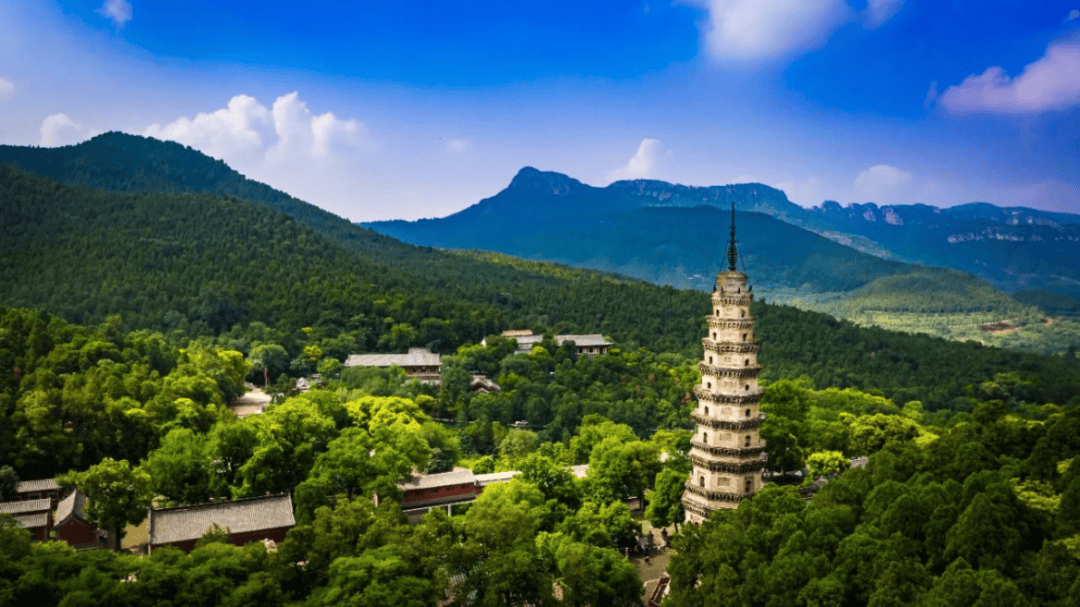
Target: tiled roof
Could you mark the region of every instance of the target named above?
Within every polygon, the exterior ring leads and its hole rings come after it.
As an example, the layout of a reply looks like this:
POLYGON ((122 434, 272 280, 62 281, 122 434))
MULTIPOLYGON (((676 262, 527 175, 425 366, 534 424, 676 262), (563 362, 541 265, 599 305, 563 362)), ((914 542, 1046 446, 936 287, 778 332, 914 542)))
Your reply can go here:
POLYGON ((559 346, 566 341, 573 341, 579 347, 606 346, 612 345, 611 342, 606 341, 602 334, 591 334, 587 335, 556 335, 554 339, 559 346))
POLYGON ((149 514, 149 542, 152 547, 169 543, 195 540, 203 536, 214 523, 233 534, 295 526, 292 501, 288 495, 281 495, 156 510, 151 510, 149 514))
POLYGON ((437 474, 415 474, 411 481, 402 482, 398 485, 405 491, 424 489, 453 485, 468 484, 474 484, 477 478, 471 470, 464 468, 456 468, 451 471, 437 474))
POLYGON ((583 464, 579 465, 571 466, 570 468, 572 472, 577 478, 581 479, 586 477, 588 472, 589 466, 588 464, 583 464))
POLYGON ((407 354, 358 354, 350 355, 345 362, 344 366, 349 367, 357 366, 374 367, 388 367, 395 364, 402 367, 433 366, 439 366, 441 358, 439 354, 435 354, 424 348, 411 348, 407 354))
POLYGON ((483 487, 494 483, 507 482, 514 476, 521 474, 521 471, 508 471, 504 472, 500 472, 475 475, 476 483, 483 487))
POLYGON ((59 484, 52 478, 47 479, 31 480, 18 482, 16 491, 19 493, 27 493, 54 490, 59 490, 59 484))
POLYGON ((75 490, 65 498, 59 502, 56 515, 57 526, 61 525, 68 519, 73 516, 78 519, 82 520, 86 520, 85 508, 86 502, 86 496, 81 491, 75 490))
MULTIPOLYGON (((604 339, 603 335, 599 334, 590 334, 586 335, 558 335, 554 336, 554 340, 557 345, 561 345, 566 341, 573 341, 579 347, 609 346, 613 344, 604 339)), ((533 345, 540 343, 544 337, 540 335, 525 335, 527 336, 516 337, 518 348, 522 350, 528 350, 533 345)))
POLYGON ((41 512, 47 512, 51 510, 51 500, 47 498, 42 499, 7 502, 0 503, 0 513, 13 514, 19 514, 41 512))
POLYGON ((31 513, 14 515, 15 520, 22 528, 30 529, 44 527, 48 527, 49 523, 49 512, 38 512, 36 513, 31 513))

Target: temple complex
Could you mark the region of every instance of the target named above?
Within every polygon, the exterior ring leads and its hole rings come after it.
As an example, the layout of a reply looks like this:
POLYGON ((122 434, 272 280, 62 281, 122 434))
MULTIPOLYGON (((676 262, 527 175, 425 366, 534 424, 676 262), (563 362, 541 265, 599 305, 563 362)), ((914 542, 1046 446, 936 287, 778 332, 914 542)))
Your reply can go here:
POLYGON ((752 288, 747 286, 747 275, 736 270, 738 255, 735 238, 734 205, 728 252, 728 271, 719 273, 712 296, 712 312, 708 317, 708 335, 703 339, 704 353, 700 368, 703 380, 694 390, 698 403, 692 414, 697 426, 690 453, 692 469, 682 500, 687 522, 702 523, 713 510, 737 508, 741 500, 749 498, 761 488, 767 455, 759 431, 764 416, 758 408, 762 391, 758 384, 759 366, 756 358, 760 348, 753 335, 754 320, 750 314, 752 288))

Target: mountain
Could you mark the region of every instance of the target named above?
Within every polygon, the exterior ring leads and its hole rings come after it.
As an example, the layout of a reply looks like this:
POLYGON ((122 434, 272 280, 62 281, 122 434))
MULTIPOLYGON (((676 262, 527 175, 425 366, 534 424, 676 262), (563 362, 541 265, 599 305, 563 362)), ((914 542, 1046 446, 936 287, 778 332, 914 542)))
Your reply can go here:
MULTIPOLYGON (((376 237, 370 257, 352 248, 368 231, 345 225, 355 238, 333 239, 294 217, 267 208, 266 204, 222 196, 144 191, 125 193, 63 184, 0 165, 0 211, 6 219, 0 229, 0 306, 44 307, 80 322, 99 323, 118 313, 125 327, 162 330, 182 343, 188 338, 209 339, 247 353, 258 343, 279 343, 301 364, 299 342, 318 345, 323 355, 339 357, 362 350, 401 351, 410 346, 428 346, 445 353, 501 329, 527 327, 541 332, 601 332, 628 348, 642 346, 699 359, 708 295, 595 272, 481 252, 443 252, 376 237)), ((898 402, 920 399, 929 410, 952 405, 972 382, 988 381, 1004 369, 1046 379, 1051 401, 1065 403, 1075 391, 1075 364, 1063 360, 857 326, 824 315, 758 302, 754 307, 766 379, 809 375, 818 385, 877 389, 898 402)), ((153 165, 136 165, 146 174, 153 174, 153 165)), ((60 157, 74 148, 60 148, 53 153, 60 157)), ((211 164, 216 161, 196 156, 193 161, 211 164)), ((90 164, 83 175, 95 175, 90 164)), ((676 355, 668 363, 682 364, 676 355)))
MULTIPOLYGON (((864 253, 794 224, 824 225, 812 212, 790 202, 781 191, 759 184, 752 184, 696 188, 649 180, 621 181, 600 189, 562 175, 526 167, 519 172, 505 190, 460 212, 438 220, 373 222, 364 226, 409 243, 446 248, 491 250, 530 259, 541 259, 613 272, 683 288, 710 289, 726 246, 731 218, 729 208, 734 204, 742 262, 763 292, 849 292, 883 278, 913 273, 938 276, 928 284, 947 291, 953 282, 945 269, 922 268, 864 253)), ((1020 309, 1019 305, 1003 296, 965 301, 963 309, 1020 309)))
POLYGON ((825 226, 838 232, 860 236, 879 244, 901 258, 929 265, 950 267, 975 274, 1004 291, 1044 290, 1075 297, 1080 295, 1080 267, 1075 263, 1080 257, 1080 215, 1044 211, 1022 207, 1003 208, 985 203, 966 204, 944 209, 926 205, 907 205, 879 206, 872 203, 842 206, 832 200, 810 210, 814 225, 825 226))

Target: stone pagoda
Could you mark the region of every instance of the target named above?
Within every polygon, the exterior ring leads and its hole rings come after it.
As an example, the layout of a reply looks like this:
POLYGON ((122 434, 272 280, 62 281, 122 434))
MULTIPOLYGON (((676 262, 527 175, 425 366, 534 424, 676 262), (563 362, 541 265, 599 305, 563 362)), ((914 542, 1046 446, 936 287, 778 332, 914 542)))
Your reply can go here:
POLYGON ((750 314, 752 288, 747 286, 747 276, 735 269, 738 256, 735 238, 735 215, 733 204, 731 234, 728 250, 728 271, 718 274, 712 297, 712 312, 708 317, 708 334, 703 341, 704 353, 700 368, 703 380, 694 390, 698 403, 692 414, 697 426, 690 452, 692 471, 682 498, 687 522, 702 523, 713 510, 737 508, 741 500, 749 498, 761 488, 767 455, 759 431, 764 415, 760 412, 759 403, 762 392, 757 380, 760 370, 757 357, 760 348, 753 335, 754 321, 750 314))

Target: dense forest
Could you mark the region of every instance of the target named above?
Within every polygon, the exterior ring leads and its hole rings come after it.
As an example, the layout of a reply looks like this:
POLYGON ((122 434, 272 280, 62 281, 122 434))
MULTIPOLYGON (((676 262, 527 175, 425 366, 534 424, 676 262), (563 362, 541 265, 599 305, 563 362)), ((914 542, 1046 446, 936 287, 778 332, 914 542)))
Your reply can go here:
MULTIPOLYGON (((324 388, 280 399, 263 414, 237 419, 225 407, 252 362, 235 351, 193 344, 178 349, 146 329, 125 333, 116 319, 95 328, 77 327, 40 311, 6 310, 0 323, 7 434, 0 478, 31 478, 53 472, 90 495, 92 519, 111 530, 140 522, 151 502, 168 505, 287 491, 294 496, 298 524, 274 551, 259 543, 237 548, 211 529, 191 554, 159 548, 149 557, 106 551, 76 552, 62 543, 31 543, 29 534, 0 515, 0 604, 33 604, 321 605, 325 604, 480 605, 510 604, 638 605, 643 581, 619 551, 633 546, 641 524, 621 498, 644 494, 646 520, 665 527, 679 521, 691 429, 689 387, 700 380, 693 359, 641 350, 588 358, 546 339, 523 356, 508 339, 461 347, 447 361, 439 389, 407 378, 401 370, 325 368, 324 388), (458 464, 480 472, 521 470, 512 482, 489 487, 472 506, 451 516, 438 509, 411 526, 393 498, 373 504, 368 494, 394 497, 411 470, 442 471, 458 464), (466 390, 473 370, 491 375, 503 390, 486 394, 466 390), (507 424, 518 416, 540 421, 527 430, 507 424), (566 467, 588 462, 588 475, 577 480, 566 467)), ((790 486, 769 486, 734 512, 718 512, 704 526, 681 525, 673 540, 671 605, 711 605, 719 595, 734 604, 1023 604, 1074 604, 1078 588, 1080 515, 1080 420, 1075 403, 1054 402, 1036 381, 984 360, 995 375, 966 389, 967 410, 928 411, 918 401, 899 402, 856 388, 819 387, 808 377, 767 382, 763 405, 770 466, 777 474, 806 466, 812 476, 832 477, 809 503, 790 486), (871 455, 868 467, 843 472, 855 455, 871 455)))
MULTIPOLYGON (((621 552, 632 547, 645 519, 656 527, 679 523, 698 371, 708 294, 486 252, 445 252, 397 243, 295 202, 295 217, 268 187, 241 179, 224 165, 208 176, 181 163, 162 174, 93 168, 93 156, 55 166, 43 152, 37 169, 84 185, 63 184, 0 165, 0 386, 0 501, 19 479, 55 478, 88 494, 88 517, 113 532, 141 522, 148 508, 289 492, 299 523, 273 551, 260 543, 237 548, 211 529, 191 554, 160 548, 147 557, 108 551, 77 552, 62 542, 36 543, 8 517, 0 514, 0 605, 161 604, 190 605, 640 605, 643 579, 621 552), (456 466, 482 472, 520 470, 511 482, 490 486, 469 508, 434 512, 410 526, 397 501, 400 483, 415 471, 440 472, 456 466), (411 381, 401 369, 342 368, 347 354, 428 346, 444 355, 439 386, 411 381), (267 368, 274 401, 263 414, 238 419, 228 407, 249 381, 262 382, 267 368), (617 343, 606 356, 582 357, 550 337, 563 332, 603 333, 617 343), (525 327, 547 336, 527 354, 498 332, 525 327), (316 389, 298 395, 295 378, 320 373, 316 389), (485 374, 500 390, 470 391, 473 374, 485 374), (635 516, 625 497, 643 497, 647 507, 635 516), (585 463, 589 474, 578 480, 567 467, 585 463), (222 182, 239 190, 218 196, 222 182)), ((1080 604, 1080 367, 1075 356, 1045 356, 868 327, 760 300, 752 308, 760 351, 770 486, 732 512, 716 513, 704 526, 680 525, 674 539, 670 605, 741 605, 1080 604), (851 457, 869 455, 867 467, 848 470, 851 457)), ((149 144, 146 153, 183 157, 185 148, 149 144)), ((133 137, 95 138, 126 154, 133 137)))

